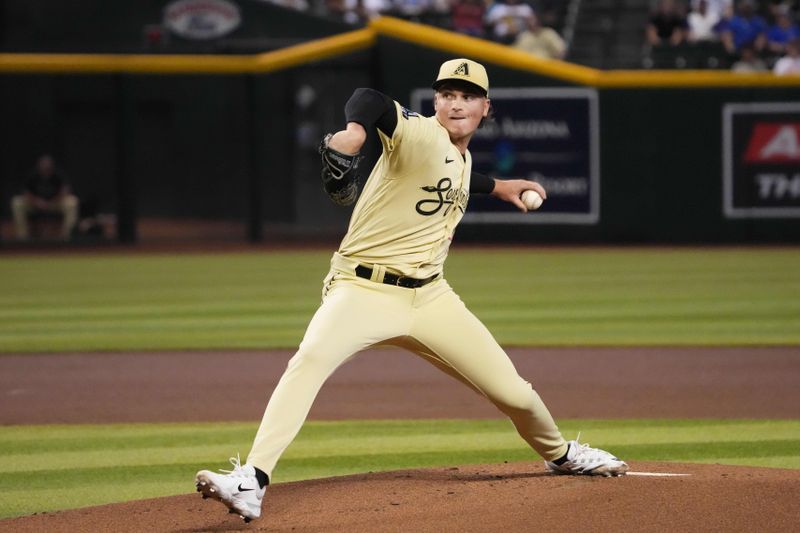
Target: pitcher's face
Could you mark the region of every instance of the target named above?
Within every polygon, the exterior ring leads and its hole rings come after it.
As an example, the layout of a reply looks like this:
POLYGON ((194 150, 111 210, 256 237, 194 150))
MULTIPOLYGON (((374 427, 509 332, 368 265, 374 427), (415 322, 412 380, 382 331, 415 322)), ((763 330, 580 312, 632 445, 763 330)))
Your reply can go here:
POLYGON ((451 141, 455 144, 464 139, 468 140, 477 129, 482 119, 488 115, 490 107, 490 102, 488 98, 471 92, 466 92, 446 86, 444 86, 435 93, 434 103, 435 115, 440 124, 445 127, 450 135, 451 141))

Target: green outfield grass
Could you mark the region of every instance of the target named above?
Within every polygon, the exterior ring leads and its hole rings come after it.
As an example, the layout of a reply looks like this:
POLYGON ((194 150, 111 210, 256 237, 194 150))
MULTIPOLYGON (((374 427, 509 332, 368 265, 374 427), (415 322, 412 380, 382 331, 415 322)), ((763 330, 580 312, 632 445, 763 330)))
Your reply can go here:
MULTIPOLYGON (((194 471, 203 468, 215 469, 229 467, 224 459, 238 451, 246 455, 256 428, 252 423, 206 423, 190 424, 35 426, 7 426, 0 429, 0 517, 192 492, 194 471)), ((372 421, 308 422, 284 456, 274 475, 274 483, 363 472, 438 466, 512 462, 522 462, 520 470, 540 471, 544 466, 515 432, 509 421, 502 420, 431 420, 423 421, 372 421)), ((559 426, 569 439, 582 431, 582 440, 610 450, 629 461, 654 460, 800 468, 800 421, 762 420, 562 420, 559 426)))
MULTIPOLYGON (((478 249, 454 247, 445 272, 452 286, 504 345, 757 345, 800 344, 800 249, 727 248, 723 249, 556 249, 478 249)), ((266 251, 222 254, 7 257, 0 259, 0 352, 296 347, 319 301, 321 281, 327 270, 330 251, 301 252, 266 251)))

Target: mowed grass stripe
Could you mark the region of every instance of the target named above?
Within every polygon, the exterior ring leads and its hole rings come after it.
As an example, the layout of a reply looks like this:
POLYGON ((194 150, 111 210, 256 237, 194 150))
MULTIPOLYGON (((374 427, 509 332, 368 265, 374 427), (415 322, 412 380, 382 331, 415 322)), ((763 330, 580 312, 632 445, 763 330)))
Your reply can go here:
MULTIPOLYGON (((720 441, 716 440, 707 442, 679 443, 667 442, 656 444, 652 443, 639 445, 614 445, 613 450, 616 455, 632 460, 651 460, 681 462, 693 462, 700 458, 714 457, 716 463, 721 458, 735 458, 741 460, 759 460, 771 457, 786 457, 798 452, 799 439, 767 439, 748 441, 720 441)), ((796 457, 786 467, 796 468, 800 467, 800 461, 796 457)))
MULTIPOLYGON (((177 481, 158 479, 148 482, 130 483, 128 480, 115 486, 104 486, 102 492, 96 486, 82 485, 65 490, 51 486, 34 490, 12 489, 4 492, 0 505, 0 519, 46 512, 117 503, 142 499, 176 495, 188 492, 185 480, 177 481)), ((137 475, 133 471, 130 476, 137 475)))
MULTIPOLYGON (((140 450, 157 450, 162 454, 183 454, 187 451, 182 441, 191 439, 203 441, 206 446, 230 446, 231 441, 248 441, 256 430, 253 422, 217 425, 115 425, 93 426, 13 426, 0 430, 0 471, 25 470, 25 455, 39 454, 49 459, 40 461, 39 466, 46 468, 68 465, 86 452, 115 449, 121 457, 129 450, 137 457, 145 457, 140 450)), ((285 456, 302 458, 331 453, 350 455, 397 450, 400 444, 413 450, 445 450, 455 448, 477 449, 523 445, 509 421, 500 419, 471 421, 452 420, 325 422, 313 421, 308 423, 285 456)), ((591 437, 613 446, 627 446, 631 441, 647 446, 667 442, 676 445, 705 442, 711 434, 715 443, 738 442, 761 442, 767 434, 771 440, 800 440, 800 421, 766 420, 742 421, 689 420, 601 421, 581 421, 569 420, 561 424, 561 431, 569 437, 582 431, 584 438, 591 437)), ((94 466, 83 457, 84 466, 94 466)))
MULTIPOLYGON (((0 517, 73 507, 191 492, 193 474, 198 468, 227 468, 225 456, 248 452, 256 425, 252 423, 194 424, 145 424, 90 426, 10 426, 0 430, 0 517)), ((273 481, 280 482, 361 472, 510 461, 527 463, 519 467, 537 471, 542 468, 541 460, 520 440, 507 420, 414 420, 410 421, 376 421, 308 422, 279 464, 273 481)), ((743 464, 800 468, 800 420, 562 420, 559 426, 569 439, 581 431, 583 440, 608 449, 628 460, 655 460, 743 464)))
MULTIPOLYGON (((76 306, 64 309, 41 308, 24 311, 14 310, 0 310, 0 318, 17 326, 48 319, 67 323, 89 319, 101 321, 111 321, 123 319, 150 319, 156 311, 162 317, 213 317, 223 314, 227 316, 246 316, 256 313, 281 313, 287 311, 305 311, 313 306, 296 302, 292 304, 266 300, 257 302, 251 301, 233 301, 210 303, 199 309, 193 304, 177 305, 169 302, 119 306, 108 305, 76 306)), ((3 322, 2 327, 7 328, 7 324, 3 322)))
MULTIPOLYGON (((50 351, 57 345, 60 351, 97 350, 118 350, 185 349, 188 342, 184 336, 191 335, 195 349, 252 347, 257 348, 297 346, 310 316, 304 313, 293 316, 284 314, 273 316, 264 315, 248 318, 225 317, 198 319, 170 319, 143 321, 129 321, 124 324, 112 324, 79 322, 72 326, 54 324, 45 329, 35 326, 20 328, 13 332, 0 332, 0 345, 14 346, 15 351, 50 351)), ((707 319, 689 318, 656 324, 649 322, 644 330, 636 322, 622 323, 607 319, 600 320, 576 319, 566 322, 538 321, 536 345, 628 345, 720 345, 720 338, 733 345, 782 344, 795 344, 797 335, 792 331, 796 319, 788 317, 755 324, 752 317, 707 319), (592 331, 591 337, 581 332, 592 331), (692 335, 686 338, 687 329, 692 335)), ((493 334, 498 338, 507 338, 506 345, 531 345, 526 339, 531 332, 531 321, 517 320, 510 314, 508 320, 493 327, 493 334)))
POLYGON ((771 468, 800 468, 798 465, 797 457, 793 455, 788 455, 784 456, 778 455, 767 457, 760 457, 756 459, 749 457, 720 457, 712 459, 704 459, 691 462, 710 464, 721 464, 741 466, 755 466, 771 468))
POLYGON ((592 300, 588 298, 583 306, 579 306, 569 301, 558 301, 555 297, 547 300, 534 297, 537 305, 531 305, 531 300, 525 301, 508 300, 503 306, 481 312, 484 320, 505 320, 512 319, 521 321, 540 320, 555 323, 572 319, 601 321, 606 323, 627 322, 641 326, 651 322, 670 322, 700 318, 715 319, 723 322, 729 319, 763 319, 771 317, 787 320, 794 320, 800 305, 797 301, 791 300, 759 297, 735 301, 720 299, 716 300, 687 297, 676 298, 671 295, 658 296, 659 306, 645 307, 641 302, 609 295, 605 298, 592 300))
MULTIPOLYGON (((169 318, 163 317, 142 319, 115 321, 107 321, 103 319, 88 324, 82 320, 75 323, 52 322, 47 331, 38 333, 43 336, 55 336, 72 334, 79 336, 94 332, 100 335, 105 333, 155 331, 172 328, 204 330, 209 328, 223 330, 233 328, 242 328, 246 329, 258 326, 281 326, 298 322, 292 316, 285 313, 276 313, 272 315, 268 314, 235 316, 236 315, 196 317, 186 316, 169 318)), ((36 333, 37 329, 35 322, 8 328, 12 332, 2 332, 5 338, 11 339, 27 337, 36 333)))
MULTIPOLYGON (((449 282, 503 344, 526 345, 737 344, 800 344, 800 303, 794 295, 800 293, 800 249, 523 249, 465 249, 454 248, 445 270, 449 282)), ((249 253, 57 257, 0 257, 0 351, 137 350, 269 347, 295 348, 320 299, 321 280, 326 273, 331 251, 290 252, 271 251, 249 253)))
MULTIPOLYGON (((252 436, 258 421, 236 422, 149 424, 118 424, 20 425, 0 427, 0 452, 8 451, 10 447, 23 447, 38 452, 72 449, 80 443, 102 444, 107 443, 117 448, 138 447, 141 442, 165 444, 178 442, 184 438, 203 439, 206 443, 225 442, 232 437, 252 436)), ((800 420, 746 419, 622 419, 606 420, 584 419, 569 419, 558 422, 563 433, 583 431, 604 439, 614 438, 613 443, 635 442, 658 442, 669 434, 673 439, 680 435, 689 443, 711 433, 718 440, 739 440, 748 435, 768 434, 782 438, 799 434, 800 420), (646 424, 647 430, 641 431, 646 424)), ((452 419, 324 421, 312 420, 305 423, 300 434, 301 440, 322 441, 346 438, 357 440, 401 436, 424 436, 437 434, 456 435, 480 435, 514 430, 510 422, 504 418, 468 420, 452 419)))
MULTIPOLYGON (((318 472, 358 472, 391 470, 397 468, 414 468, 427 466, 490 463, 509 461, 528 461, 539 464, 541 460, 527 448, 519 446, 506 448, 488 445, 481 449, 455 448, 445 451, 423 450, 410 452, 396 451, 381 453, 318 455, 302 458, 288 456, 281 461, 279 481, 303 479, 295 473, 300 469, 312 469, 318 472)), ((132 473, 136 472, 136 482, 173 477, 178 478, 190 475, 200 468, 209 467, 201 460, 164 462, 160 460, 155 464, 117 464, 100 467, 82 467, 36 470, 41 476, 31 476, 31 471, 5 472, 0 480, 0 488, 4 493, 22 485, 29 489, 49 487, 56 483, 61 486, 80 486, 86 484, 112 485, 127 480, 132 473)), ((796 451, 797 441, 775 441, 678 444, 671 443, 643 446, 615 446, 614 453, 630 461, 645 460, 692 462, 707 460, 709 452, 724 455, 715 457, 713 461, 718 462, 717 457, 726 457, 743 462, 778 457, 786 459, 789 464, 782 466, 798 468, 798 459, 790 454, 796 451)))
MULTIPOLYGON (((725 345, 746 346, 781 345, 796 345, 796 335, 789 331, 795 326, 793 321, 777 322, 771 327, 763 327, 748 321, 737 324, 729 322, 707 322, 699 321, 649 326, 646 331, 631 325, 619 324, 612 325, 587 322, 553 325, 539 325, 540 334, 537 338, 537 345, 548 346, 660 346, 720 346, 720 338, 726 338, 725 345), (575 328, 582 328, 587 331, 591 332, 591 336, 578 333, 575 328), (686 331, 691 331, 691 336, 686 336, 686 331)), ((526 340, 518 341, 512 340, 524 338, 530 333, 530 324, 504 324, 493 327, 494 336, 509 339, 505 346, 531 346, 526 340)))

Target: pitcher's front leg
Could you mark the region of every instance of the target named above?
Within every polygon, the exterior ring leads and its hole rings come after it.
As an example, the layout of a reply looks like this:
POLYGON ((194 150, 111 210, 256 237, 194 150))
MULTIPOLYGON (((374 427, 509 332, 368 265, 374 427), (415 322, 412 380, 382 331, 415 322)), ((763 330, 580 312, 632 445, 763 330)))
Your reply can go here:
POLYGON ((392 337, 405 333, 410 322, 403 310, 407 303, 395 297, 397 289, 364 281, 339 281, 330 291, 309 325, 297 352, 291 359, 268 404, 247 461, 270 475, 281 455, 300 430, 322 385, 338 367, 359 351, 392 337), (394 293, 385 289, 394 289, 394 293))

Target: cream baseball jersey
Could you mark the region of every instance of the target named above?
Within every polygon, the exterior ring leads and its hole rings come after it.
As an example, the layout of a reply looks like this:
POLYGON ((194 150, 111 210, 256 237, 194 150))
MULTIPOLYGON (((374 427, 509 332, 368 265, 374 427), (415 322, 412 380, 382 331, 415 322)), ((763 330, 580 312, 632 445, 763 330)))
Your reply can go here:
POLYGON ((426 278, 441 272, 457 225, 463 216, 468 204, 471 169, 471 157, 468 151, 463 156, 451 142, 447 130, 433 117, 424 117, 394 102, 397 118, 397 125, 391 137, 378 130, 383 150, 367 181, 352 214, 348 230, 338 251, 339 255, 366 265, 381 265, 398 274, 415 278, 426 278))

